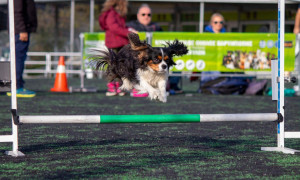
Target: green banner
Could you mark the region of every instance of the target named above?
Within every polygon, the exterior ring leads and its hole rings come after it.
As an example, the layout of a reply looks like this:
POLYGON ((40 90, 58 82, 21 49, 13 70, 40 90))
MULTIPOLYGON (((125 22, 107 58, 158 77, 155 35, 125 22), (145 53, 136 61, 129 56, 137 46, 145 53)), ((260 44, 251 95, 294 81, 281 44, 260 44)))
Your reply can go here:
MULTIPOLYGON (((249 71, 271 71, 271 59, 277 59, 278 53, 278 40, 277 42, 278 35, 274 33, 270 34, 262 33, 223 33, 219 34, 207 33, 200 33, 154 32, 152 38, 152 46, 160 47, 164 45, 166 41, 171 42, 177 39, 181 41, 188 46, 189 52, 187 55, 180 57, 175 57, 174 60, 177 65, 170 70, 175 71, 189 71, 193 72, 208 71, 234 72, 249 71)), ((285 34, 285 71, 294 71, 295 55, 295 44, 296 36, 293 34, 285 34)))

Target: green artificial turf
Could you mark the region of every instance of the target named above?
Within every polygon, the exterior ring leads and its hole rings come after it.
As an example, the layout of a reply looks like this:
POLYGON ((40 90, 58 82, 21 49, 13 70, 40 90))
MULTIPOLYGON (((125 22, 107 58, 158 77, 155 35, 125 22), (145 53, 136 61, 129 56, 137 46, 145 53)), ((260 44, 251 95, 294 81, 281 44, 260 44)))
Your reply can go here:
MULTIPOLYGON (((5 150, 11 150, 11 143, 0 143, 0 179, 273 179, 300 179, 300 154, 290 155, 281 153, 260 151, 260 147, 272 147, 277 145, 276 139, 277 125, 272 122, 214 122, 212 123, 189 123, 107 124, 26 124, 19 126, 19 150, 24 153, 25 157, 12 157, 4 155, 5 150)), ((54 79, 31 79, 26 81, 26 87, 37 92, 37 96, 30 99, 18 98, 18 114, 23 115, 119 115, 172 114, 264 113, 276 112, 276 102, 272 102, 269 96, 228 96, 206 95, 195 93, 199 83, 191 83, 185 78, 183 89, 186 93, 169 96, 167 103, 152 101, 146 98, 134 98, 127 95, 123 97, 105 97, 106 82, 102 80, 87 80, 85 85, 97 87, 100 92, 94 93, 52 93, 48 91, 53 85, 54 79)), ((300 131, 300 97, 286 97, 286 131, 300 131)), ((10 98, 4 95, 0 95, 0 134, 10 134, 11 129, 10 98)), ((287 139, 285 145, 290 148, 300 149, 300 141, 296 139, 287 139)), ((72 86, 79 86, 79 79, 69 79, 68 83, 72 86)))

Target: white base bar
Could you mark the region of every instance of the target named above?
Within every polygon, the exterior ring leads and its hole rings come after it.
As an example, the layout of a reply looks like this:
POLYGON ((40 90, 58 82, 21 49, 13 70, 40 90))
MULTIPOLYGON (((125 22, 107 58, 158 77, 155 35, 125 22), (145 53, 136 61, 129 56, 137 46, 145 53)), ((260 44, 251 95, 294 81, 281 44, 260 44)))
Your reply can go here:
POLYGON ((11 135, 1 135, 0 138, 0 142, 13 142, 13 136, 11 135))
POLYGON ((300 132, 285 132, 285 136, 283 137, 288 138, 300 138, 300 132))
POLYGON ((89 87, 79 88, 69 87, 69 89, 71 93, 74 92, 97 92, 97 89, 95 88, 89 87))
POLYGON ((296 152, 300 152, 300 151, 288 148, 282 147, 261 147, 261 150, 264 151, 270 151, 281 152, 287 154, 295 154, 296 152))
POLYGON ((26 155, 21 152, 19 151, 14 152, 16 151, 6 151, 5 154, 10 156, 17 157, 21 157, 26 155))
POLYGON ((76 115, 60 115, 56 116, 55 115, 51 116, 19 116, 20 123, 100 123, 100 115, 76 115))

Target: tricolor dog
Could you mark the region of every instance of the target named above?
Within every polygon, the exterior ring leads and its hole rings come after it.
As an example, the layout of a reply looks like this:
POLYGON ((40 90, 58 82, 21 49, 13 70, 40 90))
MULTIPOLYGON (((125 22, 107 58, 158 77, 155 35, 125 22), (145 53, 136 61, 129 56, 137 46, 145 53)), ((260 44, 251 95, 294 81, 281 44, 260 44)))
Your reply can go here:
POLYGON ((188 49, 184 44, 176 40, 173 43, 167 42, 165 47, 152 47, 144 41, 140 41, 139 36, 134 33, 130 33, 128 36, 130 43, 122 48, 118 53, 116 53, 110 49, 103 50, 97 49, 93 49, 95 53, 90 58, 95 62, 96 68, 104 70, 109 82, 116 80, 122 83, 121 89, 129 91, 134 88, 141 93, 149 93, 149 99, 156 99, 163 102, 167 102, 166 87, 168 79, 168 75, 169 69, 172 65, 176 65, 173 60, 173 56, 180 56, 188 53, 188 49))

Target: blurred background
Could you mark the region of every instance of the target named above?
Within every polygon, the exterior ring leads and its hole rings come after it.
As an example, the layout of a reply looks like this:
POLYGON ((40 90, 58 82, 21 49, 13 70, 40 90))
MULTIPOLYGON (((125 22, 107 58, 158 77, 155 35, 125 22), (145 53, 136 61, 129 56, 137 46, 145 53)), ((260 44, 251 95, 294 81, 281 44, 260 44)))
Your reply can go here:
MULTIPOLYGON (((273 33, 277 32, 277 0, 269 0, 265 1, 257 0, 234 0, 207 0, 204 2, 200 0, 186 1, 166 0, 138 1, 129 1, 129 12, 126 21, 135 20, 138 7, 143 3, 148 3, 152 9, 152 21, 158 22, 164 31, 181 32, 201 32, 205 26, 209 24, 210 17, 213 13, 218 12, 224 16, 226 23, 225 27, 227 32, 268 32, 273 33), (203 25, 200 29, 201 5, 204 10, 203 13, 203 25)), ((59 52, 76 52, 80 51, 80 43, 79 34, 83 32, 101 32, 98 21, 98 17, 104 0, 35 0, 37 6, 38 16, 38 32, 32 34, 31 40, 30 51, 59 52), (74 9, 74 29, 71 23, 72 5, 74 9), (90 22, 90 10, 92 6, 93 8, 92 22, 90 22), (71 46, 70 42, 74 42, 71 46)), ((7 0, 0 0, 0 47, 8 46, 8 31, 6 30, 8 9, 7 8, 7 0)), ((293 31, 295 17, 298 5, 291 1, 287 1, 286 6, 286 25, 285 29, 287 33, 293 31)))
MULTIPOLYGON (((68 77, 81 77, 81 88, 84 84, 83 78, 85 77, 89 79, 95 77, 102 78, 102 73, 89 69, 83 68, 88 62, 83 56, 81 52, 83 48, 83 37, 80 39, 80 34, 85 32, 92 33, 104 32, 100 29, 98 19, 103 4, 106 0, 35 0, 37 9, 38 23, 37 33, 32 33, 30 39, 30 43, 27 60, 25 63, 24 78, 38 77, 51 78, 55 75, 59 57, 63 56, 66 57, 66 72, 68 77)), ((278 18, 278 0, 189 0, 185 1, 181 0, 128 0, 128 10, 126 22, 136 20, 138 8, 146 2, 152 9, 152 22, 158 23, 162 28, 164 32, 197 32, 202 33, 205 27, 210 24, 210 17, 216 12, 220 13, 224 16, 226 32, 251 33, 273 33, 277 38, 278 18)), ((9 39, 7 27, 8 23, 8 7, 7 0, 0 0, 0 61, 5 61, 9 59, 9 39)), ((285 32, 292 34, 294 27, 296 14, 298 9, 299 1, 293 0, 285 0, 285 32)), ((296 55, 291 61, 295 69, 292 73, 298 77, 298 85, 295 91, 299 92, 300 84, 300 66, 299 45, 295 44, 296 55)), ((270 71, 257 73, 255 69, 253 72, 248 72, 253 76, 259 78, 270 78, 270 71)), ((185 72, 183 71, 181 76, 194 76, 192 71, 185 72)), ((299 36, 295 37, 295 42, 300 42, 299 36)), ((290 72, 286 72, 288 76, 292 76, 290 72)))

